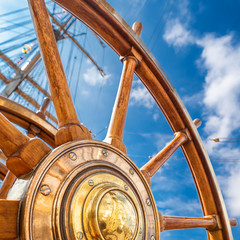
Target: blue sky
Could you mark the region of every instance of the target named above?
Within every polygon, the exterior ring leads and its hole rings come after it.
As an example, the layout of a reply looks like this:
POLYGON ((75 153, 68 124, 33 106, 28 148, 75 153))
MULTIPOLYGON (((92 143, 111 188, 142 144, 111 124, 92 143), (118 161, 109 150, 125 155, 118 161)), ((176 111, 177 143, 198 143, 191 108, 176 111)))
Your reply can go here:
MULTIPOLYGON (((192 118, 198 118, 202 119, 202 126, 198 129, 208 151, 224 196, 228 211, 230 217, 240 218, 240 154, 238 138, 240 138, 240 112, 239 108, 240 98, 240 50, 239 17, 240 2, 236 0, 224 1, 196 1, 184 0, 180 1, 166 0, 116 0, 108 1, 131 26, 135 20, 143 22, 142 39, 161 65, 175 87, 187 108, 192 118), (224 139, 218 143, 209 140, 216 137, 224 139)), ((94 133, 104 130, 95 138, 104 139, 106 132, 103 128, 108 125, 122 67, 121 63, 112 50, 107 47, 103 49, 90 31, 82 27, 82 32, 87 32, 87 38, 78 38, 81 43, 103 68, 107 74, 103 79, 94 66, 84 57, 76 57, 77 61, 81 61, 80 75, 74 71, 70 88, 73 95, 78 115, 81 121, 94 133)), ((151 97, 136 77, 134 77, 124 136, 124 142, 127 146, 128 154, 140 168, 148 160, 148 156, 152 156, 164 147, 173 137, 171 130, 163 116, 151 97)), ((201 208, 191 175, 187 165, 180 150, 160 169, 153 179, 152 189, 159 209, 164 215, 201 216, 201 208)), ((205 239, 205 230, 168 231, 162 234, 162 239, 205 239)), ((0 14, 27 6, 25 0, 17 1, 11 0, 10 4, 6 0, 0 4, 0 14)), ((69 51, 66 47, 71 45, 67 44, 62 51, 64 65, 67 65, 69 51)), ((239 239, 240 233, 240 227, 233 228, 234 239, 239 239)), ((44 85, 45 80, 41 80, 44 85)))

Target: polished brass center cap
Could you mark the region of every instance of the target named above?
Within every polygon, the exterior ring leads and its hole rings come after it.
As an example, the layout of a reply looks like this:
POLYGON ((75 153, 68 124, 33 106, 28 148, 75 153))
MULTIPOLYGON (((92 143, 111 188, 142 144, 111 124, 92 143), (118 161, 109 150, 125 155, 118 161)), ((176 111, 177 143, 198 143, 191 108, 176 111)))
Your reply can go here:
POLYGON ((98 223, 102 236, 106 239, 132 239, 136 232, 138 223, 137 217, 136 210, 131 200, 120 191, 114 190, 106 193, 100 202, 98 210, 98 223))
POLYGON ((110 174, 98 173, 85 179, 78 187, 72 199, 70 214, 70 224, 72 231, 72 235, 74 239, 78 239, 82 232, 85 236, 81 239, 94 240, 133 240, 142 238, 143 220, 142 211, 134 192, 126 184, 123 180, 110 174))
POLYGON ((127 240, 134 239, 134 237, 138 228, 138 222, 137 211, 130 196, 128 196, 118 184, 112 183, 106 182, 108 183, 102 183, 93 188, 89 193, 87 197, 84 205, 83 216, 84 221, 83 221, 85 232, 89 232, 89 239, 96 239, 127 240))

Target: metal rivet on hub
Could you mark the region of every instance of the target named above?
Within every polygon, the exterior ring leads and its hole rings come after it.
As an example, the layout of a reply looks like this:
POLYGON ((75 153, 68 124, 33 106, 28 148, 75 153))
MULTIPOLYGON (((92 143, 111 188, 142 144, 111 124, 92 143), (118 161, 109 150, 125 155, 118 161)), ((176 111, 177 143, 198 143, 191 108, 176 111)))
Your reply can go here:
POLYGON ((83 234, 84 233, 80 232, 78 234, 78 240, 84 239, 83 238, 83 234))
POLYGON ((89 186, 94 186, 94 181, 90 179, 88 182, 89 186))
POLYGON ((40 193, 45 196, 49 195, 51 191, 50 187, 46 184, 45 184, 41 186, 40 189, 40 193))
POLYGON ((131 168, 130 167, 129 171, 132 176, 134 174, 134 170, 131 168))
POLYGON ((128 189, 128 186, 126 185, 125 184, 124 188, 127 192, 128 189))
POLYGON ((69 153, 69 158, 74 161, 78 158, 77 157, 76 153, 72 152, 69 153))
MULTIPOLYGON (((146 201, 147 205, 150 206, 151 204, 151 200, 148 198, 146 201)), ((152 238, 151 237, 151 239, 152 239, 152 238)))
POLYGON ((155 240, 155 237, 152 235, 150 239, 151 240, 155 240))
POLYGON ((108 155, 108 151, 104 149, 102 151, 103 156, 107 157, 108 155))

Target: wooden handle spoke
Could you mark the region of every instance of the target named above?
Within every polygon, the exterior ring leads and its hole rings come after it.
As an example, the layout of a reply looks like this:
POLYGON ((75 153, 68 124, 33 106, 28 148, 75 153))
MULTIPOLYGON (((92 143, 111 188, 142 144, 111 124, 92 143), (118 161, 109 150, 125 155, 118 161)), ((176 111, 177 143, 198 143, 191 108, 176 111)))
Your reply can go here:
POLYGON ((12 173, 9 171, 8 171, 5 177, 0 190, 0 199, 6 199, 9 191, 16 179, 16 176, 12 173))
POLYGON ((51 100, 49 99, 51 98, 45 97, 42 105, 37 113, 37 115, 44 119, 45 119, 46 115, 45 117, 46 111, 49 105, 51 100))
MULTIPOLYGON (((43 104, 39 109, 36 114, 43 119, 45 119, 46 115, 44 114, 46 114, 46 110, 50 103, 50 98, 46 97, 45 96, 43 104)), ((28 129, 27 135, 31 138, 36 136, 40 134, 41 130, 35 125, 34 124, 30 124, 29 128, 28 129)))
MULTIPOLYGON (((131 90, 132 82, 134 74, 138 61, 134 56, 130 55, 123 58, 123 68, 117 95, 113 109, 111 118, 108 130, 106 137, 104 141, 109 143, 118 148, 122 151, 126 153, 126 148, 122 140, 127 112, 129 99, 131 90)), ((143 27, 140 22, 136 22, 133 26, 133 31, 134 29, 139 36, 143 27)))
POLYGON ((8 171, 7 167, 3 164, 0 162, 0 178, 2 181, 5 177, 8 171))
POLYGON ((51 150, 44 142, 39 139, 31 139, 22 133, 15 127, 0 113, 0 140, 1 138, 0 144, 0 148, 8 159, 6 161, 7 168, 18 177, 27 173, 34 169, 38 162, 51 150))
POLYGON ((197 128, 201 126, 202 123, 200 119, 194 119, 193 122, 194 124, 197 128))
POLYGON ((56 145, 60 145, 66 142, 74 140, 85 139, 91 139, 91 134, 85 127, 81 126, 76 113, 67 82, 56 43, 54 35, 44 0, 28 0, 34 24, 40 47, 41 53, 47 74, 53 103, 55 108, 58 121, 58 125, 59 129, 55 137, 56 145))
POLYGON ((175 138, 165 147, 155 156, 141 168, 141 170, 143 174, 146 178, 149 184, 150 184, 150 180, 163 165, 172 155, 182 144, 187 142, 189 138, 188 137, 184 132, 178 132, 176 133, 175 134, 175 138))
POLYGON ((230 225, 233 227, 237 226, 238 224, 237 220, 234 218, 230 218, 229 221, 230 221, 230 225))
POLYGON ((166 216, 162 216, 160 213, 159 215, 160 221, 161 231, 170 230, 188 229, 195 228, 204 228, 208 230, 218 230, 220 227, 220 225, 217 219, 219 219, 215 216, 206 216, 201 218, 191 217, 184 217, 166 216))
POLYGON ((0 199, 0 239, 17 239, 18 237, 18 218, 20 203, 20 201, 10 200, 4 200, 0 199))

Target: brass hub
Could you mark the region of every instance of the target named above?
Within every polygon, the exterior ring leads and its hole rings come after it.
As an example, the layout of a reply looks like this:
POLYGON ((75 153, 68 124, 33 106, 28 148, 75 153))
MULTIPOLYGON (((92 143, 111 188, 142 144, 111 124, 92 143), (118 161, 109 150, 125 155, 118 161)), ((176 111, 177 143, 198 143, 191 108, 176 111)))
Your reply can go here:
POLYGON ((138 202, 133 192, 126 184, 123 180, 109 173, 96 173, 85 179, 78 187, 72 198, 72 201, 70 207, 70 218, 71 234, 74 239, 79 239, 79 232, 85 233, 87 239, 112 239, 120 240, 137 239, 142 237, 142 232, 139 232, 139 228, 143 229, 143 223, 144 221, 141 207, 138 202))
POLYGON ((158 212, 150 189, 145 179, 139 170, 131 160, 119 150, 108 144, 96 141, 78 141, 65 144, 54 150, 41 164, 32 176, 27 179, 22 179, 17 181, 12 190, 14 192, 14 188, 26 187, 27 191, 22 206, 20 216, 23 221, 21 228, 21 239, 32 240, 38 239, 43 240, 47 239, 70 240, 137 240, 160 239, 159 223, 158 212), (48 190, 47 194, 41 189, 45 188, 48 190))

